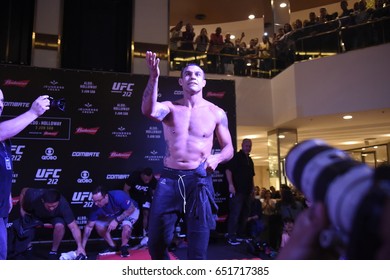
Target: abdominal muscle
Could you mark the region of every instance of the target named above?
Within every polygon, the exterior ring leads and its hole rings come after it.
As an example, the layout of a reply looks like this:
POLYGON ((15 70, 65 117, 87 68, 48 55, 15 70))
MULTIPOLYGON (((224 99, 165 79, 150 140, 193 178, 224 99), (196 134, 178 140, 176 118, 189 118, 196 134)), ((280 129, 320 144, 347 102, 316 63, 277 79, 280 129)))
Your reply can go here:
POLYGON ((186 141, 187 142, 178 141, 174 143, 171 143, 170 148, 167 149, 167 153, 164 159, 164 166, 174 169, 187 170, 195 169, 204 161, 205 161, 210 154, 212 147, 210 144, 214 143, 209 139, 205 139, 194 139, 186 141))

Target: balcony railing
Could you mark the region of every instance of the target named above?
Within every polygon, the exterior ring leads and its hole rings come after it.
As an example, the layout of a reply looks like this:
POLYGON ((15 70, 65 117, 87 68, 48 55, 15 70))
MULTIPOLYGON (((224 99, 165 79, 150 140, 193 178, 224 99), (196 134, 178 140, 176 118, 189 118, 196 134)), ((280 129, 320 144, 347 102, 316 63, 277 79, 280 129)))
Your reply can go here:
POLYGON ((201 52, 180 50, 171 51, 170 56, 170 71, 179 71, 186 65, 190 63, 195 63, 201 66, 206 73, 210 73, 241 76, 246 76, 266 78, 272 78, 294 62, 334 55, 352 50, 386 43, 390 43, 390 6, 383 9, 385 15, 377 18, 373 17, 368 21, 364 23, 358 24, 353 23, 353 17, 346 17, 300 29, 294 31, 281 42, 273 45, 271 58, 265 58, 243 55, 238 48, 234 54, 210 54, 201 52))

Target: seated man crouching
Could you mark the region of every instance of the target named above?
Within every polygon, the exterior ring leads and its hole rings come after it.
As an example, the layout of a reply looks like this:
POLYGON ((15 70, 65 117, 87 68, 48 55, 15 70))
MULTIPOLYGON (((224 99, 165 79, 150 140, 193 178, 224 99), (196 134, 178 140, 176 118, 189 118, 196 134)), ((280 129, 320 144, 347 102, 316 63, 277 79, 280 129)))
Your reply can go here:
POLYGON ((84 231, 82 244, 84 249, 88 239, 94 227, 95 227, 98 234, 108 243, 109 247, 98 254, 100 255, 115 254, 117 250, 117 247, 112 238, 111 231, 117 228, 120 223, 122 228, 120 252, 122 257, 129 257, 128 244, 132 232, 133 226, 138 219, 139 215, 139 209, 137 204, 127 193, 122 190, 114 190, 108 191, 99 185, 92 193, 92 198, 94 203, 86 225, 84 231))

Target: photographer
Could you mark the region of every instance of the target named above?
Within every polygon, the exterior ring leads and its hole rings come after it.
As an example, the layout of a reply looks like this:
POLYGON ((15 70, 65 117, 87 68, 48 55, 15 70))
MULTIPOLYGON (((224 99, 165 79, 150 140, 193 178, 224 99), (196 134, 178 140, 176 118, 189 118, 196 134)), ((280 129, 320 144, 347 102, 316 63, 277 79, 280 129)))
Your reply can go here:
MULTIPOLYGON (((12 161, 11 144, 10 139, 19 133, 29 125, 33 121, 47 111, 50 107, 49 95, 41 95, 32 104, 29 110, 22 114, 12 119, 6 121, 0 122, 0 140, 2 145, 0 147, 0 260, 5 260, 7 257, 7 231, 6 226, 8 222, 8 216, 12 208, 11 190, 12 184, 12 161)), ((2 114, 4 107, 4 96, 2 91, 0 89, 0 115, 2 114)))
POLYGON ((352 260, 369 259, 390 259, 390 254, 390 226, 388 222, 390 215, 390 166, 386 163, 374 169, 363 163, 356 161, 343 151, 330 147, 321 140, 315 139, 301 142, 291 149, 286 158, 286 174, 289 179, 313 204, 298 216, 290 240, 280 252, 277 259, 347 259, 352 260))
MULTIPOLYGON (((325 205, 322 203, 315 203, 310 207, 302 212, 295 223, 293 232, 285 247, 281 249, 277 259, 282 260, 307 260, 312 259, 316 260, 325 259, 336 259, 341 258, 335 250, 323 248, 319 242, 321 232, 329 226, 329 222, 325 205)), ((390 223, 388 223, 390 216, 390 199, 388 198, 384 208, 379 234, 381 245, 379 249, 375 254, 373 259, 384 260, 390 260, 390 223)), ((366 259, 370 259, 368 256, 366 259)))

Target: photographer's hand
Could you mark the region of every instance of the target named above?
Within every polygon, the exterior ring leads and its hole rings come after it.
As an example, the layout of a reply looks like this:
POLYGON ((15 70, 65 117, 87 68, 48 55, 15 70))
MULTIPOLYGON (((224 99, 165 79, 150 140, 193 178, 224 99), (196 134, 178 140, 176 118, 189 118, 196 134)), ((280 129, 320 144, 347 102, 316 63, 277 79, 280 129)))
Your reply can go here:
POLYGON ((302 212, 298 217, 294 224, 294 228, 290 238, 285 247, 281 249, 277 259, 282 260, 296 260, 319 259, 325 259, 334 258, 338 257, 321 247, 319 241, 320 232, 328 226, 328 220, 325 206, 321 203, 314 203, 311 207, 302 212))
POLYGON ((41 95, 43 96, 39 96, 32 104, 30 108, 30 111, 38 117, 40 116, 50 108, 50 103, 49 96, 47 95, 41 95))

